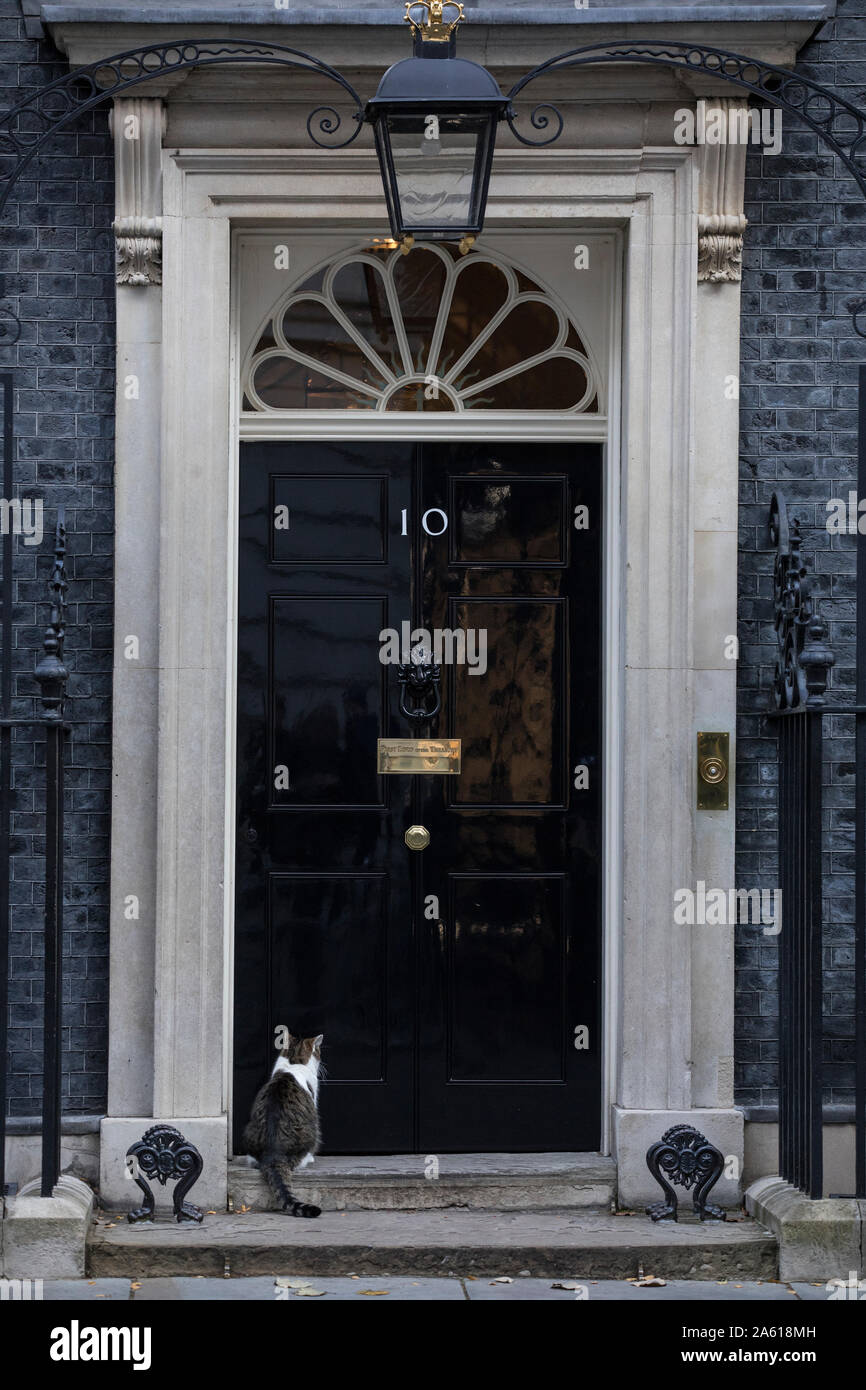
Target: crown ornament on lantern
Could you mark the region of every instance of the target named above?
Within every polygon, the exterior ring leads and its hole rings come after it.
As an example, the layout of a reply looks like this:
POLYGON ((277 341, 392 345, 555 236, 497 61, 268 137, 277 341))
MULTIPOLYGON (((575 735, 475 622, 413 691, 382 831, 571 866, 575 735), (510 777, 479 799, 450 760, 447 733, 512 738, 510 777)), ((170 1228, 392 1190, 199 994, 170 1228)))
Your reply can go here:
POLYGON ((411 25, 415 37, 424 41, 443 42, 449 41, 453 32, 464 18, 464 5, 456 0, 406 0, 404 20, 411 25))

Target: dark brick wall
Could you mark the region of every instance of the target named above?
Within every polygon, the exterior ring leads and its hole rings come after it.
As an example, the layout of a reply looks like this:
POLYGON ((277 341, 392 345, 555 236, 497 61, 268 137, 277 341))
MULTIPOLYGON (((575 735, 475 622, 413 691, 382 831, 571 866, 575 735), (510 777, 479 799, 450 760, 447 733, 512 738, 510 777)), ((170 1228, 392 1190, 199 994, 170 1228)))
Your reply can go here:
MULTIPOLYGON (((854 537, 828 535, 825 504, 856 487, 857 372, 866 357, 866 342, 855 335, 847 305, 866 296, 866 203, 841 165, 814 134, 786 116, 782 154, 775 157, 751 152, 747 168, 747 230, 743 277, 741 403, 739 669, 737 871, 739 886, 776 887, 777 771, 775 734, 764 718, 776 655, 772 622, 772 561, 765 529, 770 497, 777 487, 787 495, 791 512, 803 521, 806 553, 838 663, 830 678, 834 704, 854 702, 854 537)), ((853 1099, 853 720, 835 717, 825 721, 825 1005, 827 1101, 843 1105, 853 1099)), ((741 926, 737 954, 737 1096, 741 1103, 764 1106, 778 1102, 778 942, 741 926)), ((802 52, 798 70, 866 107, 866 0, 839 0, 838 13, 802 52)))
MULTIPOLYGON (((14 715, 28 715, 35 711, 33 672, 44 632, 51 543, 58 505, 65 503, 69 533, 69 616, 66 645, 71 673, 67 716, 72 726, 67 752, 66 873, 63 1093, 66 1112, 97 1113, 106 1105, 109 810, 113 512, 112 507, 113 449, 113 161, 105 111, 84 117, 70 130, 53 136, 44 156, 30 166, 17 186, 0 225, 1 316, 10 308, 22 321, 17 344, 0 348, 0 369, 15 367, 16 492, 22 497, 43 498, 46 536, 38 549, 16 541, 14 564, 14 715)), ((43 849, 43 740, 19 729, 14 740, 10 1052, 10 1115, 27 1116, 38 1113, 41 1093, 43 849)), ((3 111, 68 70, 50 43, 26 39, 18 0, 0 0, 0 101, 3 111)))

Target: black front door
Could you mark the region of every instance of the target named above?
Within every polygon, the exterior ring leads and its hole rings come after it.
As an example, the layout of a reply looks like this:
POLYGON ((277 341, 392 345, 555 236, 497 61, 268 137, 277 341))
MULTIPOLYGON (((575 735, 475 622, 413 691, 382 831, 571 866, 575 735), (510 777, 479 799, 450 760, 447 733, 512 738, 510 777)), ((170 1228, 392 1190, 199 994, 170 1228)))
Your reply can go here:
POLYGON ((330 1152, 591 1150, 598 1147, 600 1123, 600 628, 601 446, 590 444, 258 444, 242 445, 240 494, 234 1114, 236 1147, 255 1091, 273 1062, 275 1030, 324 1035, 328 1081, 320 1094, 325 1145, 330 1152), (430 723, 413 727, 401 711, 397 666, 405 625, 442 638, 441 710, 430 723), (460 776, 377 774, 377 739, 419 737, 462 739, 460 776), (403 834, 412 823, 428 828, 431 843, 419 853, 408 849, 403 834))

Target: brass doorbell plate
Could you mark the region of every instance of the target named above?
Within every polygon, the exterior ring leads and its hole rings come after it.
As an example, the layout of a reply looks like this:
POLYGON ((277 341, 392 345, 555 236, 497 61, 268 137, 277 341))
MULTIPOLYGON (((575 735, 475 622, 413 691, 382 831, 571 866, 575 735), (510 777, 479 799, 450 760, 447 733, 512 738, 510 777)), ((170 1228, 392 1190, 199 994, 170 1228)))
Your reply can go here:
POLYGON ((697 732, 697 810, 729 810, 730 759, 730 735, 725 732, 697 732))

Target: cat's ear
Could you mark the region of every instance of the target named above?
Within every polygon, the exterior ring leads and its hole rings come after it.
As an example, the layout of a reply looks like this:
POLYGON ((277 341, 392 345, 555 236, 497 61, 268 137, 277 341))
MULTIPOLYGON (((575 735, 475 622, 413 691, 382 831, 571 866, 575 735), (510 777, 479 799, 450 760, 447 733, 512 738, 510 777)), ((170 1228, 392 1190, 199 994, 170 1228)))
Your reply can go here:
POLYGON ((314 1045, 314 1051, 318 1054, 320 1050, 323 1039, 324 1034, 320 1034, 315 1037, 313 1047, 314 1045))

